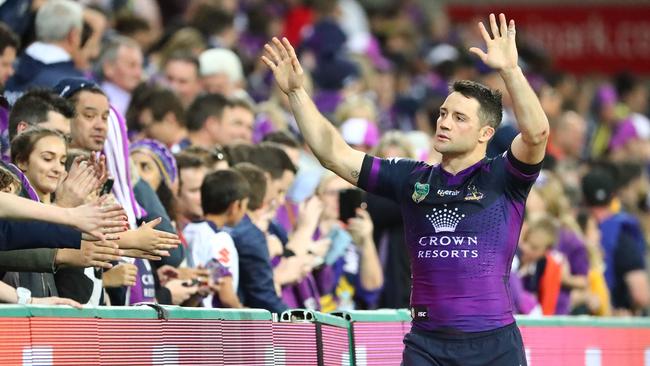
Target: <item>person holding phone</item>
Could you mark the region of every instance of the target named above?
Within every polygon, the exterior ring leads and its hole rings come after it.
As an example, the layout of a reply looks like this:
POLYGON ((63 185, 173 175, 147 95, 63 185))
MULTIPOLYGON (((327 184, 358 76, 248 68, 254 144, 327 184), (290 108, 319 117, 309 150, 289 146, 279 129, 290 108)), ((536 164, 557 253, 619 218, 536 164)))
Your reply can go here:
POLYGON ((324 257, 324 265, 315 274, 321 296, 320 300, 323 313, 339 310, 352 310, 360 308, 372 308, 376 302, 383 283, 383 273, 373 238, 373 222, 365 209, 364 192, 332 173, 327 172, 323 177, 315 193, 323 203, 323 209, 317 231, 321 238, 325 237, 331 240, 330 248, 324 257))
POLYGON ((491 35, 481 21, 478 26, 488 52, 476 47, 470 48, 486 65, 498 71, 511 97, 520 132, 505 153, 490 159, 486 158, 487 145, 502 119, 501 94, 477 83, 465 80, 455 82, 440 109, 434 141, 434 148, 442 154, 442 163, 433 166, 423 162, 405 159, 380 159, 350 148, 332 124, 323 117, 303 87, 304 73, 294 49, 287 39, 274 39, 265 46, 266 54, 261 59, 273 72, 278 86, 287 96, 301 133, 321 164, 349 182, 367 191, 393 199, 401 205, 406 243, 411 258, 413 279, 411 305, 413 319, 411 331, 404 338, 403 365, 463 364, 467 365, 504 364, 525 365, 526 361, 522 338, 515 322, 507 281, 521 228, 526 197, 541 169, 549 133, 549 124, 538 99, 518 64, 514 20, 507 21, 504 14, 489 14, 491 35))

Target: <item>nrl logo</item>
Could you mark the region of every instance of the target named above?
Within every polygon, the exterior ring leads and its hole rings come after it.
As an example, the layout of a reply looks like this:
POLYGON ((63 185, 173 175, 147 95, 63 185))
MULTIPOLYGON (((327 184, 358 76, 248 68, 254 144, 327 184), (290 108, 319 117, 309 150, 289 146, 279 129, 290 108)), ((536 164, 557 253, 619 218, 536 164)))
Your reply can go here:
POLYGON ((414 191, 412 195, 412 198, 415 203, 419 203, 426 198, 429 193, 430 189, 430 187, 428 183, 426 184, 422 184, 418 182, 416 182, 414 186, 414 191))
POLYGON ((469 192, 467 194, 464 198, 465 201, 476 201, 481 200, 484 196, 484 194, 478 190, 475 186, 476 185, 470 185, 472 186, 468 187, 469 192))

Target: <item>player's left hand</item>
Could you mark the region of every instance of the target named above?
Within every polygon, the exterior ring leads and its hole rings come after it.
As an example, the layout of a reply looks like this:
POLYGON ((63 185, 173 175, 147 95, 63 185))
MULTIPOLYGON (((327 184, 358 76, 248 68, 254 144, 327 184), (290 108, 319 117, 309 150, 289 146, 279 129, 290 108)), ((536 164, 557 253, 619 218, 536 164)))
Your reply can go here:
POLYGON ((468 50, 477 55, 487 65, 496 70, 502 71, 518 67, 518 54, 515 39, 516 32, 515 27, 515 21, 511 19, 508 24, 505 16, 502 12, 499 16, 499 24, 497 24, 496 16, 491 13, 489 17, 491 30, 493 39, 482 22, 479 22, 478 26, 487 47, 487 53, 477 47, 472 47, 468 50))

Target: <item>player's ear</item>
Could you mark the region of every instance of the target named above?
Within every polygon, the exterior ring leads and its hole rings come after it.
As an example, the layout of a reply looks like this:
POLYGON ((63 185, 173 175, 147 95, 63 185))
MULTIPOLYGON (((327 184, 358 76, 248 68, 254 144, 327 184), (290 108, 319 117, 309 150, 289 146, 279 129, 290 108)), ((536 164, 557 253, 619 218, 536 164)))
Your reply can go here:
POLYGON ((480 128, 479 135, 479 142, 484 143, 486 143, 494 136, 495 130, 492 126, 488 125, 485 125, 480 128))

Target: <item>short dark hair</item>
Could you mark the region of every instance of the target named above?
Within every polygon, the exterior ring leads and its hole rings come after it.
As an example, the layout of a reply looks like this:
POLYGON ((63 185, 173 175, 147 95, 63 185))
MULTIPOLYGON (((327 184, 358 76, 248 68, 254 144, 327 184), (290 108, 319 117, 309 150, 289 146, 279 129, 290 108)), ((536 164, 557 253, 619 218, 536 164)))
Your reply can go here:
POLYGON ((232 170, 238 171, 248 182, 251 189, 249 199, 248 208, 251 210, 256 210, 262 207, 267 189, 267 184, 266 177, 263 170, 250 163, 243 162, 235 165, 232 170))
POLYGON ((175 93, 168 89, 167 89, 157 87, 152 89, 141 103, 140 107, 140 111, 147 109, 151 110, 154 122, 160 122, 167 114, 171 112, 181 124, 184 124, 184 116, 185 112, 181 101, 175 93))
POLYGON ((142 107, 149 97, 149 94, 155 89, 155 85, 152 85, 142 82, 131 92, 131 100, 124 117, 125 117, 129 132, 140 132, 142 129, 140 125, 140 115, 142 111, 142 107))
POLYGON ((275 131, 268 134, 263 138, 263 142, 271 142, 291 148, 298 149, 300 148, 300 144, 298 140, 292 135, 288 132, 280 130, 279 131, 275 131))
POLYGON ((640 85, 642 85, 641 81, 631 73, 629 71, 617 74, 614 81, 616 90, 620 99, 624 99, 625 98, 640 85))
POLYGON ((502 107, 502 95, 500 91, 491 89, 477 82, 466 80, 461 80, 453 83, 453 84, 450 88, 450 92, 457 92, 468 98, 472 98, 477 100, 479 104, 478 116, 481 123, 486 124, 496 129, 501 122, 503 110, 502 107))
POLYGON ((200 76, 200 62, 198 58, 192 54, 187 51, 182 50, 172 53, 164 62, 163 71, 169 63, 173 61, 183 62, 185 63, 192 64, 195 68, 197 78, 201 77, 200 76))
POLYGON ((206 121, 209 117, 214 116, 220 119, 223 115, 223 111, 229 104, 228 100, 223 95, 215 93, 211 93, 198 96, 188 108, 186 115, 186 124, 189 131, 198 131, 202 129, 206 121))
POLYGON ((199 159, 203 162, 204 166, 209 169, 213 168, 215 164, 221 161, 228 161, 226 153, 218 147, 208 148, 202 146, 196 145, 192 145, 187 148, 183 151, 185 154, 192 155, 199 159))
POLYGON ((250 160, 251 162, 269 173, 273 179, 280 179, 285 171, 289 171, 295 174, 297 170, 289 157, 280 145, 270 142, 264 142, 257 146, 255 153, 251 155, 250 160))
POLYGON ((166 184, 162 183, 158 187, 156 191, 156 195, 157 195, 162 205, 166 212, 171 218, 175 218, 177 214, 176 209, 177 205, 176 198, 170 187, 166 184))
POLYGON ((11 145, 11 156, 12 162, 17 163, 28 161, 30 155, 33 151, 36 144, 42 139, 46 137, 53 136, 58 137, 65 143, 67 149, 67 143, 64 136, 60 132, 46 128, 34 127, 27 130, 12 140, 11 145))
POLYGON ((132 36, 139 32, 148 32, 152 29, 146 19, 137 15, 129 13, 120 13, 115 19, 115 25, 114 27, 117 32, 126 36, 132 36))
POLYGON ((0 54, 4 53, 6 48, 10 47, 15 49, 17 53, 20 45, 20 40, 17 34, 12 31, 5 23, 0 22, 0 54))
POLYGON ((178 188, 181 189, 183 185, 181 171, 185 169, 197 169, 202 167, 206 167, 205 161, 198 156, 185 151, 181 151, 181 152, 174 155, 178 171, 178 188))
POLYGON ((190 25, 200 31, 204 36, 209 37, 213 35, 218 34, 233 26, 235 18, 234 15, 227 12, 219 6, 217 6, 210 4, 204 4, 199 6, 194 16, 190 21, 190 25))
POLYGON ((221 214, 225 213, 230 205, 237 200, 242 200, 249 197, 251 189, 247 180, 238 172, 231 169, 214 171, 206 176, 201 186, 201 200, 202 208, 205 214, 221 214))
POLYGON ((228 145, 223 147, 225 153, 228 160, 229 165, 233 166, 239 163, 246 162, 251 162, 251 157, 257 150, 256 146, 240 143, 242 144, 236 144, 228 145))
POLYGON ((178 170, 205 167, 205 163, 203 159, 199 156, 195 154, 186 151, 182 151, 174 155, 176 162, 178 170))
POLYGON ((9 136, 10 140, 14 139, 17 133, 17 126, 22 121, 31 125, 35 125, 46 122, 50 111, 59 113, 68 118, 73 118, 75 114, 75 108, 70 102, 46 89, 32 89, 19 98, 15 103, 9 115, 9 136))

